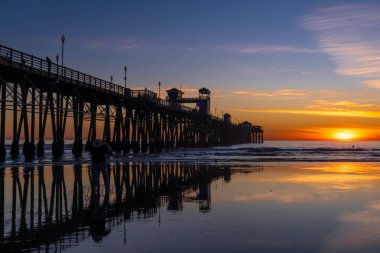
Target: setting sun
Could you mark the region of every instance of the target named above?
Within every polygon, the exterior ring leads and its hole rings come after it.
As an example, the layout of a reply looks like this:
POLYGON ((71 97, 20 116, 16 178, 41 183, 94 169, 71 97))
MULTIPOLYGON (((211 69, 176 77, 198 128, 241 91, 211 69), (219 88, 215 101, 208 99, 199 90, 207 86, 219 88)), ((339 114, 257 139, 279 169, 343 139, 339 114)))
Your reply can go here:
POLYGON ((342 130, 340 131, 339 131, 334 134, 334 138, 338 140, 351 140, 356 138, 357 136, 358 135, 354 132, 349 130, 342 130))

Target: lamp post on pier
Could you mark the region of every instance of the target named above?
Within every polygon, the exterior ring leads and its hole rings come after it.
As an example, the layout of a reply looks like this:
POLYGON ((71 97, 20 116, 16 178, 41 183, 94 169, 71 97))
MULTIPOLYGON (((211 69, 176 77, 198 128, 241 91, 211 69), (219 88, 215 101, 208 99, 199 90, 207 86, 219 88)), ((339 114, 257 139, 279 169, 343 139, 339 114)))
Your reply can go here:
POLYGON ((113 81, 113 76, 111 74, 110 78, 112 84, 113 81))
POLYGON ((61 57, 61 65, 63 66, 64 51, 64 46, 65 38, 64 34, 62 34, 61 39, 62 45, 61 50, 62 48, 61 57))
POLYGON ((125 76, 124 74, 125 87, 123 88, 126 88, 127 77, 126 74, 127 70, 127 66, 125 64, 124 68, 125 76))
POLYGON ((161 84, 160 80, 158 84, 159 86, 159 93, 158 97, 160 98, 160 90, 161 84))
POLYGON ((57 62, 56 70, 57 78, 59 74, 59 70, 58 72, 59 68, 59 64, 58 66, 59 62, 59 54, 56 54, 56 64, 57 62))
POLYGON ((64 71, 63 70, 63 66, 64 50, 64 46, 65 38, 64 34, 62 34, 61 39, 61 69, 62 67, 61 72, 62 77, 64 75, 65 75, 64 71))

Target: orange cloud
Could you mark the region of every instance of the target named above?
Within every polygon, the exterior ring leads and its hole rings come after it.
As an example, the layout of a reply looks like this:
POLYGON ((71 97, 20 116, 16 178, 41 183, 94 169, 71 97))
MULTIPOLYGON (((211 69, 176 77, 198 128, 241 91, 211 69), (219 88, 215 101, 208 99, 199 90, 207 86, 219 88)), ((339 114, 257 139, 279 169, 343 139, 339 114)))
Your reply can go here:
POLYGON ((362 82, 362 83, 369 87, 374 88, 375 88, 379 89, 380 87, 380 80, 365 80, 363 81, 362 82))
POLYGON ((358 128, 360 127, 352 128, 330 127, 306 127, 302 128, 297 128, 291 129, 297 133, 305 139, 308 139, 317 136, 321 139, 330 140, 371 140, 374 136, 378 136, 379 132, 377 128, 366 127, 358 128))
POLYGON ((277 90, 238 90, 230 92, 233 94, 240 95, 245 95, 269 97, 293 96, 304 96, 328 94, 335 94, 336 92, 332 90, 315 90, 295 89, 281 89, 277 90))
POLYGON ((379 118, 380 116, 380 112, 374 111, 338 111, 316 110, 304 110, 298 109, 294 110, 290 109, 266 109, 234 109, 230 111, 242 112, 246 112, 267 113, 272 113, 289 114, 310 115, 328 116, 341 117, 354 117, 375 118, 379 118))

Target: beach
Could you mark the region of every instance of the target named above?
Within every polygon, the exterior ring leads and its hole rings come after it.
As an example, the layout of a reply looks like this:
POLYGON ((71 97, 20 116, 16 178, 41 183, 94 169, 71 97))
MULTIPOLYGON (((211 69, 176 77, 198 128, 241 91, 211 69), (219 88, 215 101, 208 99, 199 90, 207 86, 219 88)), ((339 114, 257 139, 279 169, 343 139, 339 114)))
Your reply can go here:
POLYGON ((64 157, 61 162, 47 163, 35 163, 24 166, 15 164, 4 166, 0 181, 2 188, 1 197, 2 221, 0 246, 8 252, 27 251, 33 252, 46 251, 79 252, 86 250, 93 252, 115 251, 142 252, 310 252, 374 252, 379 246, 377 224, 380 219, 379 208, 380 204, 379 193, 380 170, 376 161, 368 161, 370 157, 376 157, 375 143, 359 143, 360 149, 353 152, 351 143, 335 143, 332 151, 326 151, 326 143, 312 145, 305 151, 300 143, 272 142, 263 147, 254 144, 221 148, 173 151, 161 154, 124 158, 120 156, 111 158, 106 170, 99 171, 85 159, 71 163, 64 157), (320 158, 309 161, 311 155, 321 157, 321 153, 312 155, 311 148, 330 153, 324 161, 320 158), (273 156, 273 162, 263 161, 263 157, 269 160, 269 155, 273 156), (285 161, 284 153, 294 154, 285 161), (281 151, 271 150, 274 143, 281 151), (335 152, 335 158, 331 162, 331 152, 335 152), (199 158, 192 160, 190 153, 199 158), (350 159, 342 160, 345 153, 350 159), (348 153, 359 152, 355 157, 348 153), (295 156, 301 161, 293 161, 295 156))

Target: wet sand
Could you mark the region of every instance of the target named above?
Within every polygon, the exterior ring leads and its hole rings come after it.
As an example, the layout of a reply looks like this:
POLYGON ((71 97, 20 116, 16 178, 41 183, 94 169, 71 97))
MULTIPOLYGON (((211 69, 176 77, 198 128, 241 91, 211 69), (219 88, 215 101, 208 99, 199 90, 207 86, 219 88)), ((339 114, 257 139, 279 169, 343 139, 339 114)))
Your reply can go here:
POLYGON ((94 252, 121 251, 134 252, 337 252, 376 252, 380 247, 378 227, 380 219, 380 168, 377 163, 321 162, 308 163, 304 162, 213 164, 197 164, 189 162, 139 162, 123 163, 112 163, 103 171, 86 163, 73 165, 60 163, 40 166, 21 167, 7 166, 0 176, 0 247, 6 252, 33 251, 94 252))

